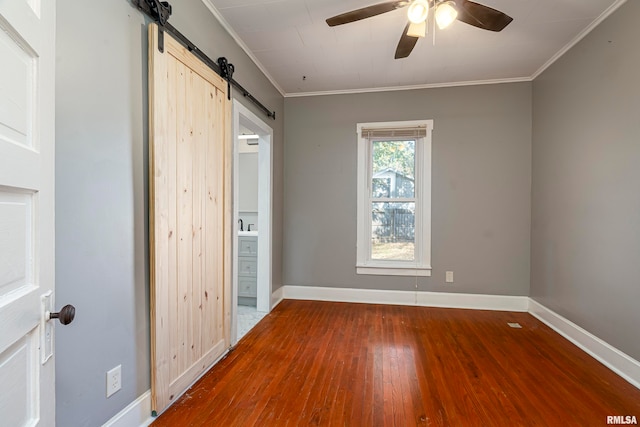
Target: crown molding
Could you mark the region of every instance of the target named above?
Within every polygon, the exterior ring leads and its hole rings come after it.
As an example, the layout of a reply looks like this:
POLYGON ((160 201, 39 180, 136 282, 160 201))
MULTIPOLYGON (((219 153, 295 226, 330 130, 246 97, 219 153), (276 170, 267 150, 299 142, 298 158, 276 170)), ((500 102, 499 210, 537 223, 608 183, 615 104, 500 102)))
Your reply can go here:
POLYGON ((380 87, 331 91, 306 92, 294 93, 286 93, 284 98, 330 95, 336 95, 379 92, 402 91, 408 90, 440 88, 466 86, 470 86, 496 84, 508 83, 529 82, 533 79, 530 77, 516 77, 518 78, 513 78, 486 80, 471 81, 453 82, 429 84, 389 87, 380 87))
POLYGON ((249 57, 275 88, 284 98, 286 93, 275 80, 243 41, 213 4, 211 0, 202 0, 203 4, 207 7, 216 19, 234 40, 245 53, 249 57))
POLYGON ((617 0, 588 26, 568 43, 553 56, 544 64, 531 76, 531 80, 535 79, 560 58, 568 51, 579 42, 615 11, 628 0, 617 0))

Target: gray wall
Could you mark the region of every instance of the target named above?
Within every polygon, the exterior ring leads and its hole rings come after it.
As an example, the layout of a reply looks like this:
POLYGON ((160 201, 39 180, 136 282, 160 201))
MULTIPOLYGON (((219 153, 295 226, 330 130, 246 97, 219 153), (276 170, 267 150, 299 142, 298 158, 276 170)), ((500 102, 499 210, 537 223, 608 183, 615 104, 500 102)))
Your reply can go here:
POLYGON ((640 2, 630 0, 534 81, 533 127, 532 261, 531 297, 640 361, 640 343, 638 339, 640 288, 640 87, 638 80, 640 65, 640 50, 637 45, 640 35, 637 19, 640 14, 640 2))
MULTIPOLYGON (((56 139, 56 258, 57 307, 71 302, 77 309, 76 321, 67 327, 57 327, 56 354, 57 426, 97 426, 107 421, 150 387, 147 216, 147 41, 145 19, 127 0, 91 0, 85 1, 57 0, 56 139), (105 396, 105 371, 122 364, 122 389, 107 400, 105 396)), ((282 251, 279 237, 282 231, 283 98, 220 26, 200 0, 182 0, 173 4, 172 24, 193 40, 212 59, 225 55, 236 67, 235 78, 277 114, 278 120, 267 120, 274 129, 274 255, 273 276, 274 288, 281 284, 282 251)))
POLYGON ((400 290, 415 290, 416 279, 411 277, 356 275, 356 122, 434 119, 432 190, 432 278, 418 278, 418 290, 511 295, 529 295, 530 268, 531 83, 518 83, 450 88, 295 98, 285 98, 285 176, 284 285, 296 285, 400 290), (454 270, 455 284, 444 284, 445 270, 454 270))

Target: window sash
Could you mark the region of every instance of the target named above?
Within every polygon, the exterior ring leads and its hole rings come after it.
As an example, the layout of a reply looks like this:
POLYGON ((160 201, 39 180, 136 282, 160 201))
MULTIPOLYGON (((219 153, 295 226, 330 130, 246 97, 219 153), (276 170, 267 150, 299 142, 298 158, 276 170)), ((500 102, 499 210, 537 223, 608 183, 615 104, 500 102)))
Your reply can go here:
POLYGON ((404 264, 417 265, 420 261, 422 252, 421 248, 422 244, 419 232, 422 229, 420 220, 422 207, 418 196, 420 193, 420 180, 422 166, 418 160, 422 152, 424 142, 422 137, 407 137, 399 134, 407 134, 414 133, 418 130, 423 131, 426 135, 426 128, 417 128, 398 129, 378 129, 379 133, 374 137, 365 137, 365 135, 370 135, 377 130, 375 129, 362 130, 361 137, 366 140, 367 147, 366 152, 368 166, 367 171, 367 203, 369 212, 367 224, 368 230, 368 237, 367 264, 383 264, 395 265, 400 263, 404 264), (373 236, 373 224, 372 211, 374 203, 415 203, 414 211, 415 215, 414 222, 414 256, 413 260, 396 260, 374 259, 372 242, 373 236), (372 195, 373 183, 373 168, 374 142, 381 142, 408 141, 406 140, 414 140, 414 197, 410 198, 374 198, 372 195), (379 135, 387 133, 389 135, 393 133, 395 136, 384 137, 379 135))

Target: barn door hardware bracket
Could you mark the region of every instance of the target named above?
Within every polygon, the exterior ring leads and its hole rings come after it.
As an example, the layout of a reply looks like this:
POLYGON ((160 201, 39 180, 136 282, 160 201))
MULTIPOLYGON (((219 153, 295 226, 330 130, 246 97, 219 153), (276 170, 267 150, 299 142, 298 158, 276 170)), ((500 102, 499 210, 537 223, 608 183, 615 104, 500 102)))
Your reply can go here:
POLYGON ((241 92, 243 96, 253 103, 256 106, 267 116, 275 120, 276 116, 275 111, 271 111, 233 78, 234 67, 224 58, 218 58, 224 60, 227 65, 225 72, 218 61, 218 64, 205 54, 185 36, 168 22, 170 16, 172 12, 172 7, 167 1, 153 0, 131 0, 132 4, 158 24, 158 43, 160 52, 164 52, 164 33, 165 31, 175 38, 177 41, 202 61, 217 74, 227 81, 228 85, 228 95, 230 100, 230 87, 232 86, 241 92))
POLYGON ((233 75, 235 68, 233 64, 229 63, 225 57, 219 57, 217 61, 218 66, 220 70, 220 76, 227 81, 227 90, 228 100, 231 100, 231 84, 233 75))
POLYGON ((162 54, 164 51, 164 31, 172 12, 172 7, 167 1, 153 0, 133 0, 134 4, 142 11, 148 15, 158 23, 158 49, 162 54))

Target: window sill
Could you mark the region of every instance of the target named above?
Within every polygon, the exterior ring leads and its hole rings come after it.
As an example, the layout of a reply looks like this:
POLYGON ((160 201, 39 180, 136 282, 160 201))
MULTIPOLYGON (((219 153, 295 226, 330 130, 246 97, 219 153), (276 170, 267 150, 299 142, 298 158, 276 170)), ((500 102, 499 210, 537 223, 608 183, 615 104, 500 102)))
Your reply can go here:
POLYGON ((431 267, 408 267, 365 265, 356 265, 356 273, 366 275, 377 275, 400 276, 408 276, 431 277, 431 267))

